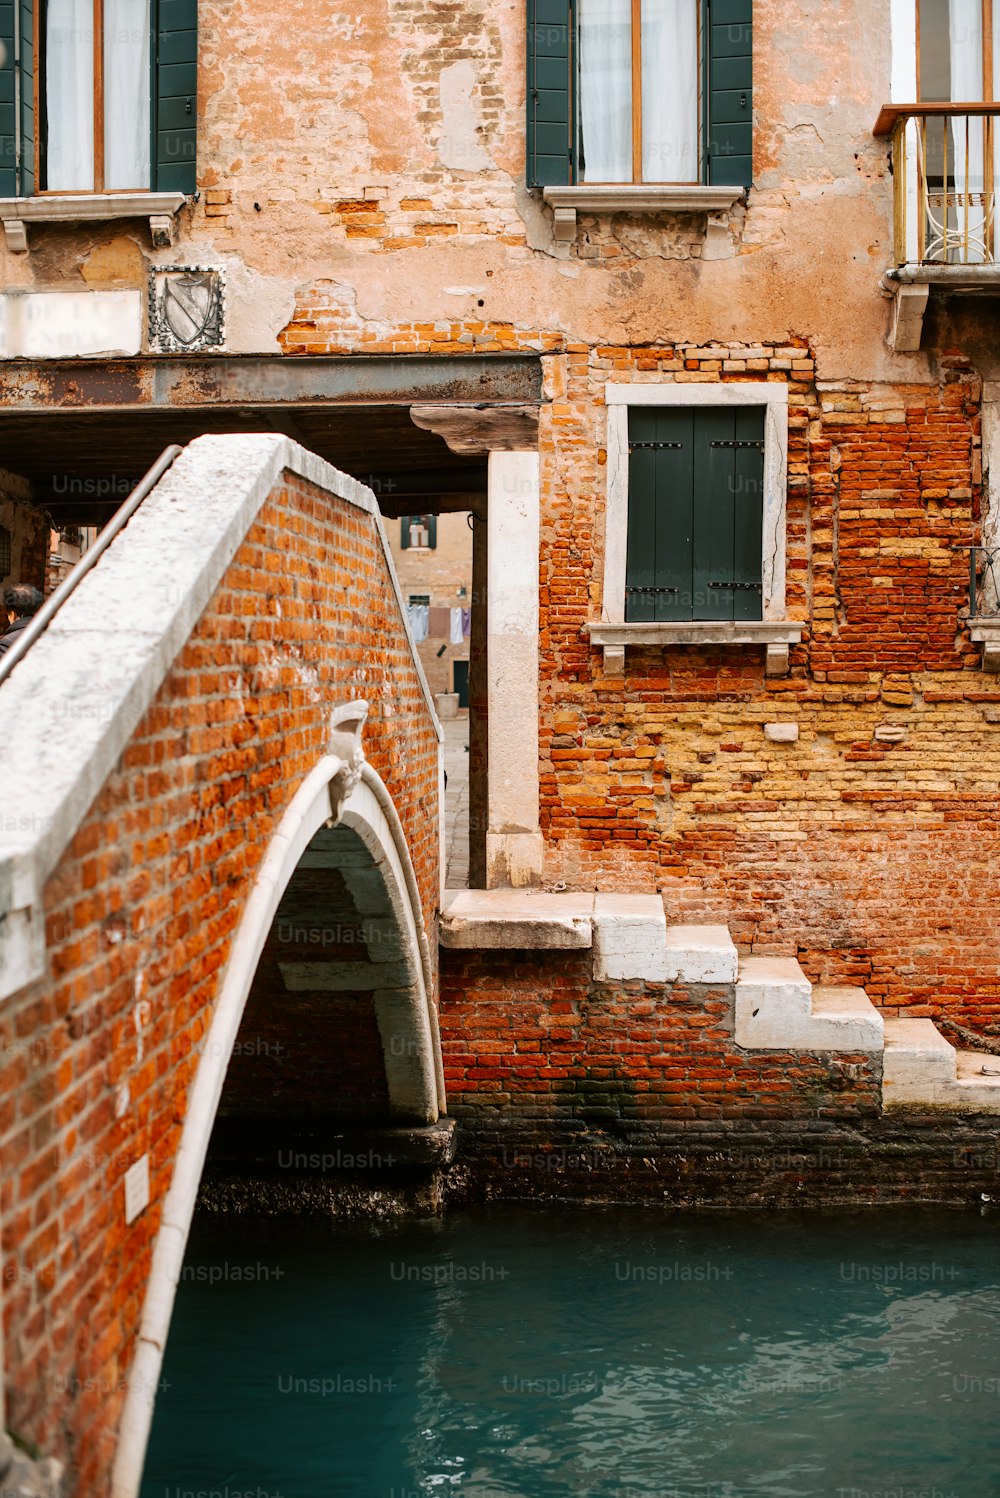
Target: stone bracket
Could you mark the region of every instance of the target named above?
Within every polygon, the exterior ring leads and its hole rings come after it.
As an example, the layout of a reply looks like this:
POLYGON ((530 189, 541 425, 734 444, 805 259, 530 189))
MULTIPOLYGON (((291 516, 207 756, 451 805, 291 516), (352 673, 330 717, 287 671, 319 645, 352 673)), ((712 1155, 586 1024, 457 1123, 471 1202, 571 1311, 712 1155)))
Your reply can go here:
POLYGON ((888 341, 893 352, 914 352, 920 349, 923 321, 928 301, 930 288, 928 284, 889 283, 883 283, 883 289, 892 299, 892 305, 888 341))
POLYGON ((530 405, 411 405, 409 413, 414 426, 440 436, 454 454, 483 456, 492 452, 514 452, 535 450, 538 442, 538 407, 530 405))
POLYGON ((17 219, 3 218, 3 225, 7 250, 14 254, 26 253, 28 248, 26 227, 23 221, 17 219))
POLYGON ((978 619, 971 622, 970 633, 971 641, 983 644, 982 668, 984 672, 991 674, 1000 673, 1000 618, 995 619, 978 619))

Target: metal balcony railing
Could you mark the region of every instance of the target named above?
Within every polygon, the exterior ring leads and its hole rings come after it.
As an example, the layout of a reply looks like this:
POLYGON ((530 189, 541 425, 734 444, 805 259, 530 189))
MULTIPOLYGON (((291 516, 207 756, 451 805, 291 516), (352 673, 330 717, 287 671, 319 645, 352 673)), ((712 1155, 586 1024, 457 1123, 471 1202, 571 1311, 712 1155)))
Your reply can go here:
POLYGON ((951 550, 968 552, 969 570, 969 622, 1000 619, 1000 546, 989 547, 978 545, 954 545, 951 550))
POLYGON ((895 104, 883 107, 873 133, 890 137, 894 183, 894 238, 896 265, 921 264, 974 267, 997 264, 996 185, 1000 180, 1000 129, 995 122, 1000 112, 1000 103, 895 104))

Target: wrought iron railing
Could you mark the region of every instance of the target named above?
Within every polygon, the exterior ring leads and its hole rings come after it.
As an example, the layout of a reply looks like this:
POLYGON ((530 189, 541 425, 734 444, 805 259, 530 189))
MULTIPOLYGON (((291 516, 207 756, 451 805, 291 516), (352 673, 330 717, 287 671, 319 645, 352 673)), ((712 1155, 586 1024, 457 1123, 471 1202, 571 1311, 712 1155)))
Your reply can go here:
POLYGON ((967 551, 969 555, 969 620, 1000 618, 1000 547, 968 546, 956 545, 952 549, 956 551, 967 551))
POLYGON ((874 134, 891 137, 892 167, 894 179, 894 232, 896 264, 983 266, 997 264, 996 185, 1000 180, 1000 128, 995 123, 1000 111, 999 103, 900 104, 882 107, 874 134))

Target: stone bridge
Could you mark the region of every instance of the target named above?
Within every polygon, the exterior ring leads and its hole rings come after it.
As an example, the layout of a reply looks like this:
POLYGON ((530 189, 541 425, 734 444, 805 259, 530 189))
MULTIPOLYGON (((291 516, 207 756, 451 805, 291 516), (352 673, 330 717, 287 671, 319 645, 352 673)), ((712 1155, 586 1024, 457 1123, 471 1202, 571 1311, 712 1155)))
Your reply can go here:
POLYGON ((433 932, 441 899, 441 734, 409 631, 379 512, 371 492, 282 436, 204 436, 186 448, 2 686, 0 873, 0 1044, 5 1424, 25 1447, 66 1465, 75 1494, 136 1494, 174 1294, 212 1130, 220 1110, 251 1134, 255 1117, 295 1119, 286 1138, 312 1138, 345 1110, 373 1125, 428 1131, 444 1111, 433 932))

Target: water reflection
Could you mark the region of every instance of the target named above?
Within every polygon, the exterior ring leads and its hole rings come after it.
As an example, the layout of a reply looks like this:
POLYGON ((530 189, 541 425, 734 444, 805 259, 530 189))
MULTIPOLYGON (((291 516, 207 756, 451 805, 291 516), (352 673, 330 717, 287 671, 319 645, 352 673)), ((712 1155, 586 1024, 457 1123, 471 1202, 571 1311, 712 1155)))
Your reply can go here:
POLYGON ((416 1498, 447 1493, 476 1498, 868 1498, 881 1491, 935 1498, 994 1498, 1000 1489, 1000 1277, 992 1220, 871 1213, 848 1218, 691 1217, 610 1211, 515 1211, 507 1209, 381 1231, 340 1231, 315 1223, 199 1225, 189 1261, 206 1265, 242 1258, 281 1264, 284 1275, 251 1282, 189 1275, 182 1283, 142 1494, 174 1498, 170 1488, 258 1490, 257 1498, 416 1498))

